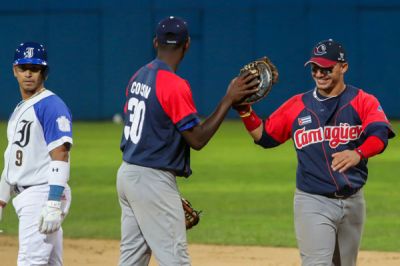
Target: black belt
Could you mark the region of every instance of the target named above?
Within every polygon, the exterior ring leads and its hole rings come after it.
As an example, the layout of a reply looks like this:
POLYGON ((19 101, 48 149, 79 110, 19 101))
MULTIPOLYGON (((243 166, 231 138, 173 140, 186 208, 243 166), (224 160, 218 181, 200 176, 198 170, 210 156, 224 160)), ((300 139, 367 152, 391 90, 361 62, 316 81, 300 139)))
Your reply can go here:
POLYGON ((321 195, 332 199, 346 199, 357 193, 361 188, 356 188, 358 189, 347 189, 346 191, 338 192, 329 193, 323 194, 321 195))
POLYGON ((12 188, 14 188, 14 192, 17 194, 18 194, 27 189, 32 186, 18 186, 16 185, 12 188))

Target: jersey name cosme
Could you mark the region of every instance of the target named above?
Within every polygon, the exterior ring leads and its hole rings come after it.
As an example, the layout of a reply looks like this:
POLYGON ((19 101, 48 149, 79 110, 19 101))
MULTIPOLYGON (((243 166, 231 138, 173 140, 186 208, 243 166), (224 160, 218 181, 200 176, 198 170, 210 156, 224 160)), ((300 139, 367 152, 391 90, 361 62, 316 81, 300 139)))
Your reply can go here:
POLYGON ((140 95, 147 99, 149 96, 151 89, 151 87, 145 84, 138 82, 134 81, 131 86, 130 91, 133 94, 140 95))

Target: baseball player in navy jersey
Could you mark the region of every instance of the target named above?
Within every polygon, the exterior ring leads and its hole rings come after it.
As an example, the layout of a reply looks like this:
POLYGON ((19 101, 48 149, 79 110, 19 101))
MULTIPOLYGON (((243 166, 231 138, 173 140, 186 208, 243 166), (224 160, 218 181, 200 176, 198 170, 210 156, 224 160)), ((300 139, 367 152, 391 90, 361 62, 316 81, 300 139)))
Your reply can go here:
POLYGON ((296 235, 302 261, 302 265, 334 265, 349 266, 356 265, 356 261, 365 219, 365 203, 362 189, 367 179, 367 162, 369 158, 384 151, 389 139, 395 136, 381 106, 375 97, 358 88, 344 82, 344 76, 349 67, 346 58, 346 53, 342 45, 332 40, 319 42, 312 51, 312 55, 306 65, 311 65, 311 75, 315 82, 315 88, 307 92, 292 97, 281 106, 266 119, 262 121, 249 106, 237 107, 240 116, 255 143, 265 148, 271 148, 279 145, 292 138, 297 155, 298 163, 296 178, 296 190, 294 198, 294 214, 296 235))
POLYGON ((70 167, 69 162, 69 152, 72 142, 71 114, 68 108, 62 100, 52 92, 44 88, 44 82, 47 78, 49 70, 46 51, 43 45, 33 42, 27 42, 19 45, 15 52, 13 67, 13 73, 19 85, 22 101, 17 105, 8 122, 7 133, 8 144, 4 156, 4 169, 1 176, 0 189, 0 219, 3 209, 13 195, 14 197, 12 202, 19 219, 19 241, 18 266, 45 265, 62 265, 62 234, 61 224, 69 209, 71 198, 71 193, 67 182, 69 178, 70 167))
POLYGON ((192 172, 190 166, 190 148, 198 150, 204 147, 217 130, 232 104, 239 102, 244 98, 257 91, 254 87, 259 82, 248 73, 232 80, 225 95, 212 115, 201 122, 194 104, 189 83, 175 73, 190 44, 190 39, 186 22, 177 17, 167 17, 158 23, 153 44, 157 52, 157 58, 139 69, 130 80, 126 90, 125 125, 120 147, 123 153, 123 161, 117 176, 117 188, 122 211, 121 226, 120 265, 140 266, 148 265, 152 252, 161 266, 190 265, 186 236, 184 212, 175 176, 189 177, 192 172))

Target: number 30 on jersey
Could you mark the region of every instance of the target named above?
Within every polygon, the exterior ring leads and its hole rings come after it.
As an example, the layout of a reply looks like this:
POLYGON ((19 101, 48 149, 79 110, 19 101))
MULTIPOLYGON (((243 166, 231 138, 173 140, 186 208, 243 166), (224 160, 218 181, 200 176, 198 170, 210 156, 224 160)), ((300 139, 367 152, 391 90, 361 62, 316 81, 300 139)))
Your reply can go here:
POLYGON ((129 100, 127 108, 129 116, 129 121, 131 125, 129 127, 129 123, 128 122, 125 126, 124 131, 124 135, 126 140, 130 139, 134 144, 138 143, 141 137, 143 126, 146 108, 144 101, 139 101, 137 98, 133 97, 129 99, 129 100))

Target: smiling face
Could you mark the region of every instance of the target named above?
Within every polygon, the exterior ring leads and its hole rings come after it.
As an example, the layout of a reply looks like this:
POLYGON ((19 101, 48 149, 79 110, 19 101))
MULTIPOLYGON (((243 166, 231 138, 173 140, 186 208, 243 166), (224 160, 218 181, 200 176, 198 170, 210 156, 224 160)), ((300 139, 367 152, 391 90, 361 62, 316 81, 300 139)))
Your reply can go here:
POLYGON ((340 92, 344 87, 344 74, 348 68, 348 63, 338 63, 330 67, 323 68, 312 62, 311 67, 311 74, 315 82, 316 86, 320 93, 324 95, 328 96, 333 94, 334 95, 340 92))
POLYGON ((13 68, 14 75, 18 82, 20 89, 23 100, 28 98, 40 90, 44 87, 44 80, 43 75, 44 67, 40 65, 28 64, 22 64, 20 65, 14 65, 13 68))

